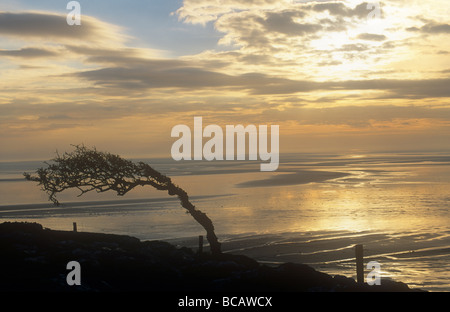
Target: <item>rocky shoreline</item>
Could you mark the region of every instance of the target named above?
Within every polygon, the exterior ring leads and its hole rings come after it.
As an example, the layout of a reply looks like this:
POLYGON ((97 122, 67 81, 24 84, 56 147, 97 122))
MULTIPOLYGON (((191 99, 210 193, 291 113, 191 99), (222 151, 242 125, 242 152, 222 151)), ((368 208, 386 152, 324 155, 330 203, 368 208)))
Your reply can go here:
POLYGON ((318 271, 304 264, 287 263, 274 267, 261 264, 246 256, 227 254, 216 256, 205 253, 200 255, 187 248, 178 248, 166 242, 156 241, 142 241, 133 237, 121 235, 50 230, 37 223, 13 223, 8 222, 0 224, 0 247, 4 273, 0 281, 0 292, 139 292, 143 291, 164 292, 290 292, 422 292, 418 289, 411 289, 406 284, 385 279, 380 286, 370 286, 366 284, 359 284, 353 279, 342 276, 332 276, 318 271), (81 285, 69 286, 66 279, 70 271, 66 265, 73 260, 80 264, 81 285))

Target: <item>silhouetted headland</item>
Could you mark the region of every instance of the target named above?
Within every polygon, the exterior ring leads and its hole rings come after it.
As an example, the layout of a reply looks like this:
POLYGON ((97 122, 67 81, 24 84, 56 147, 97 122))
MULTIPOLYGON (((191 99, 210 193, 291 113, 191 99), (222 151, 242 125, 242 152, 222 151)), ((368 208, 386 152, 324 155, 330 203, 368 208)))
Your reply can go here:
POLYGON ((158 241, 142 241, 133 237, 121 235, 49 230, 36 223, 13 223, 8 222, 0 224, 0 246, 4 271, 0 280, 0 291, 48 291, 63 292, 82 291, 86 292, 97 291, 227 291, 318 292, 399 292, 422 291, 409 288, 406 284, 384 279, 381 286, 370 286, 366 284, 357 284, 354 279, 341 276, 333 276, 319 272, 305 264, 287 263, 274 267, 261 264, 247 256, 227 254, 213 255, 206 253, 200 255, 188 248, 178 248, 166 242, 158 241), (81 266, 81 286, 69 286, 66 280, 67 274, 71 271, 66 268, 69 261, 78 261, 81 266))

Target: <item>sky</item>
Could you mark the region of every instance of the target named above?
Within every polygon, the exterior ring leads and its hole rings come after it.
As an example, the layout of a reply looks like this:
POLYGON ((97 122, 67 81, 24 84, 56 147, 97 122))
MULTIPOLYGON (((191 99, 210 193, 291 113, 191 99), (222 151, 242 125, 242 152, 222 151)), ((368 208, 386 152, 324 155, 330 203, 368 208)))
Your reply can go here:
POLYGON ((223 0, 79 1, 81 9, 81 25, 67 25, 67 1, 1 0, 0 8, 0 161, 50 159, 59 151, 71 150, 71 145, 82 144, 128 157, 170 157, 172 143, 171 128, 181 124, 193 127, 194 116, 202 117, 204 125, 280 125, 280 159, 284 153, 325 153, 361 154, 375 152, 444 152, 450 149, 450 7, 447 0, 425 1, 412 0, 365 1, 223 0))

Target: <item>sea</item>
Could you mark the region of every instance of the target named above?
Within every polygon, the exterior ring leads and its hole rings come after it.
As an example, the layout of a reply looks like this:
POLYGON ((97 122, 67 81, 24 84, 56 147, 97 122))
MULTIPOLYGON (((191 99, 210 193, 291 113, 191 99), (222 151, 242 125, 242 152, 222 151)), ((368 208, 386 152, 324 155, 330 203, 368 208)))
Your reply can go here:
MULTIPOLYGON (((261 172, 259 161, 175 161, 171 159, 133 159, 148 163, 155 169, 172 178, 173 182, 185 190, 196 208, 207 214, 213 222, 224 252, 247 255, 267 265, 276 265, 287 262, 305 263, 322 272, 356 278, 355 245, 363 245, 365 270, 366 280, 378 276, 381 283, 386 279, 404 282, 411 288, 418 288, 433 292, 450 292, 450 153, 381 153, 377 154, 281 154, 279 170, 272 172, 261 172), (375 262, 379 267, 369 266, 375 262)), ((68 190, 56 196, 63 206, 55 207, 37 183, 24 180, 23 172, 34 173, 37 169, 46 165, 43 161, 0 162, 0 222, 36 222, 55 230, 72 230, 75 221, 78 231, 108 233, 134 236, 142 240, 164 240, 181 247, 198 248, 199 236, 205 235, 203 228, 182 208, 177 198, 149 187, 138 187, 121 198, 112 192, 80 194, 79 190, 68 190)))

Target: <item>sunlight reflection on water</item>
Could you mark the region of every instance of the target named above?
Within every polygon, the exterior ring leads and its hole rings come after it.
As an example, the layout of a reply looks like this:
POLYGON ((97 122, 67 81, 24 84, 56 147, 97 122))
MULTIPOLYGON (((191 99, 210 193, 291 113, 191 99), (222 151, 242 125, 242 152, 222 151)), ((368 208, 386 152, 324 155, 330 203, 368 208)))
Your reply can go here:
MULTIPOLYGON (((427 252, 423 258, 382 256, 392 250, 396 252, 405 249, 417 250, 421 248, 449 246, 450 202, 450 160, 444 157, 407 156, 395 157, 313 157, 300 161, 293 158, 281 165, 278 173, 264 173, 236 164, 225 163, 226 167, 209 163, 204 168, 197 163, 194 168, 157 163, 173 180, 190 194, 192 202, 213 220, 219 238, 260 237, 264 235, 280 235, 296 240, 301 238, 298 233, 337 233, 340 238, 334 241, 335 245, 328 246, 332 252, 324 252, 324 237, 320 235, 316 238, 319 243, 310 252, 318 252, 334 260, 340 260, 343 252, 351 258, 350 243, 363 243, 381 259, 383 275, 425 288, 450 290, 448 252, 427 252), (273 176, 285 175, 291 182, 301 184, 258 187, 235 187, 239 184, 252 186, 253 181, 265 180, 262 185, 281 182, 273 176), (348 241, 344 233, 380 233, 393 236, 376 240, 364 234, 362 242, 358 239, 348 241), (331 172, 349 174, 332 180, 318 181, 331 172), (412 233, 415 241, 404 233, 412 233), (198 175, 187 175, 186 172, 194 172, 198 175), (305 183, 309 179, 316 183, 305 183), (297 233, 290 236, 285 233, 297 233)), ((144 239, 179 239, 185 237, 195 237, 203 233, 202 228, 181 208, 176 200, 167 200, 167 194, 148 188, 139 188, 129 193, 126 198, 118 198, 113 194, 87 194, 81 198, 76 198, 77 192, 66 192, 59 197, 66 207, 28 211, 21 210, 39 203, 46 203, 47 197, 34 183, 10 179, 19 179, 23 168, 18 164, 0 164, 0 196, 2 203, 0 210, 1 221, 18 220, 36 221, 49 228, 70 230, 73 222, 77 222, 79 231, 125 234, 144 239), (119 199, 138 200, 133 202, 108 203, 77 206, 72 202, 106 201, 119 199), (25 203, 25 207, 12 206, 25 203), (144 200, 162 198, 158 201, 144 200)), ((265 253, 259 254, 261 260, 282 261, 307 261, 307 253, 297 257, 285 255, 299 252, 288 250, 283 257, 273 251, 274 246, 281 247, 278 238, 265 253)), ((345 274, 350 276, 354 273, 353 264, 346 262, 329 262, 319 259, 316 264, 324 272, 345 274)), ((244 249, 245 253, 253 255, 250 240, 244 249)))

